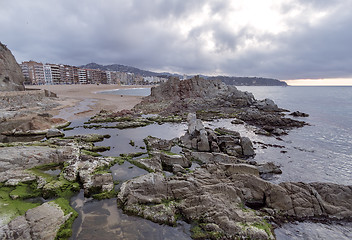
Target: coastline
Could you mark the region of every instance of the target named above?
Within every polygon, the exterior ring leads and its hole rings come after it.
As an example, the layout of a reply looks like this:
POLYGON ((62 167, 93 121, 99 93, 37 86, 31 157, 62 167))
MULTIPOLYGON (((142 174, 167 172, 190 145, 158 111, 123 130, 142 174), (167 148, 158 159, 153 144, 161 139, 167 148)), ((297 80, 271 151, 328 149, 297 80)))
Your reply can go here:
POLYGON ((98 85, 94 84, 88 84, 86 85, 46 85, 26 86, 26 90, 43 89, 56 93, 58 98, 57 101, 60 105, 60 106, 48 112, 52 114, 70 121, 84 117, 92 116, 97 113, 102 109, 114 111, 119 111, 125 109, 131 109, 142 100, 143 96, 112 95, 114 94, 99 93, 103 91, 112 91, 116 89, 146 88, 153 87, 149 85, 131 85, 127 86, 102 84, 98 85), (61 114, 64 110, 65 114, 61 114))

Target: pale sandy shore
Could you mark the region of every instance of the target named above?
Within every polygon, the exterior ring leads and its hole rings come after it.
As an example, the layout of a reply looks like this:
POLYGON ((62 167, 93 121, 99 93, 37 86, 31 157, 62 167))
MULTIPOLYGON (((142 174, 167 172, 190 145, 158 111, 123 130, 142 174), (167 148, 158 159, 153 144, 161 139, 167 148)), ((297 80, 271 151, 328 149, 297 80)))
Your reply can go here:
POLYGON ((30 86, 26 86, 26 89, 45 89, 57 94, 58 98, 57 100, 61 106, 51 111, 51 113, 57 117, 60 117, 71 121, 78 118, 92 116, 103 109, 115 111, 119 111, 125 109, 132 109, 135 105, 141 101, 142 97, 140 96, 126 96, 98 93, 101 91, 125 88, 129 88, 152 87, 150 86, 142 86, 134 85, 130 86, 110 85, 102 84, 98 85, 92 84, 86 85, 50 85, 30 86))

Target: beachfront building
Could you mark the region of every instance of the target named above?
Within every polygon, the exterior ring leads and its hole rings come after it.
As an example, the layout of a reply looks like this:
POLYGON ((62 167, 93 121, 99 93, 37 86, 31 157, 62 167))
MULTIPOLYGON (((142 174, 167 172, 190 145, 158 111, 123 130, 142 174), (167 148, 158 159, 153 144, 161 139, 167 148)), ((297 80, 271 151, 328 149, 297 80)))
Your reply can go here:
POLYGON ((31 60, 31 61, 24 62, 21 64, 20 65, 25 78, 27 83, 35 85, 40 85, 45 84, 44 71, 43 64, 31 60))
POLYGON ((45 84, 50 85, 54 84, 53 83, 52 78, 51 66, 47 64, 45 64, 43 65, 44 73, 45 84))
POLYGON ((52 79, 52 83, 55 84, 60 84, 61 82, 60 66, 56 64, 49 64, 51 69, 52 79))
POLYGON ((73 66, 67 65, 60 64, 60 74, 61 84, 74 84, 74 71, 73 66))
POLYGON ((78 73, 79 83, 82 84, 87 84, 87 70, 85 69, 78 69, 78 73))
MULTIPOLYGON (((61 64, 49 64, 51 63, 44 64, 33 61, 29 61, 27 62, 22 62, 21 66, 23 74, 25 78, 25 84, 35 84, 33 85, 42 84, 109 84, 140 85, 148 83, 142 76, 137 74, 131 73, 112 71, 103 71, 99 69, 85 69, 69 65, 61 64)), ((151 77, 152 81, 156 81, 158 82, 162 81, 161 78, 151 77)))
POLYGON ((120 79, 120 75, 119 72, 115 71, 106 71, 107 83, 110 84, 116 84, 120 85, 121 83, 120 79))

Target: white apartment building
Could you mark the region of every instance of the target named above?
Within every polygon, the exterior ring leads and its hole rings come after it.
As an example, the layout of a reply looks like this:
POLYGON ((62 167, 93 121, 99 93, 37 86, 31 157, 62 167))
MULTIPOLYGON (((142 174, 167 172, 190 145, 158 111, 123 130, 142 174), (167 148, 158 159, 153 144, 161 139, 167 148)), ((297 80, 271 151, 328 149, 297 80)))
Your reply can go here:
POLYGON ((87 82, 87 73, 86 69, 78 69, 78 73, 79 83, 82 84, 86 84, 87 82))
POLYGON ((54 84, 53 83, 52 76, 51 66, 47 64, 44 64, 43 66, 44 70, 44 74, 45 84, 50 85, 54 84))

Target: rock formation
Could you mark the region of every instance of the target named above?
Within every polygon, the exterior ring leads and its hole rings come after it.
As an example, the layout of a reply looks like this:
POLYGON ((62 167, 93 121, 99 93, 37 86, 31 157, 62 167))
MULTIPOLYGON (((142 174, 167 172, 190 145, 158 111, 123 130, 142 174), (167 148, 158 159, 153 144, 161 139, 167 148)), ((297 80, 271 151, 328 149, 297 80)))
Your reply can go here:
POLYGON ((0 91, 23 91, 24 89, 24 77, 22 73, 21 69, 19 65, 16 61, 10 50, 3 44, 0 41, 0 91))
POLYGON ((26 239, 30 240, 39 239, 44 239, 51 240, 55 239, 58 231, 60 227, 71 215, 65 215, 62 209, 58 205, 53 202, 47 202, 37 207, 29 210, 28 210, 24 216, 20 216, 13 220, 8 224, 4 226, 0 226, 0 239, 26 239))
POLYGON ((216 232, 226 239, 232 239, 238 237, 247 237, 255 239, 269 239, 273 238, 270 227, 265 231, 257 226, 263 226, 266 218, 283 218, 306 219, 312 217, 322 217, 342 219, 350 219, 352 212, 352 204, 349 200, 352 193, 352 187, 325 183, 284 183, 276 185, 258 178, 258 172, 249 165, 225 164, 209 164, 195 170, 195 172, 181 176, 166 177, 161 173, 151 173, 123 183, 118 198, 120 204, 125 211, 130 212, 159 223, 175 224, 176 216, 180 215, 189 222, 199 222, 204 231, 216 232), (254 210, 247 209, 262 209, 262 214, 254 210), (268 216, 263 218, 263 213, 268 216))
POLYGON ((38 135, 43 135, 47 134, 47 137, 60 136, 64 134, 55 128, 57 128, 66 126, 70 124, 69 122, 63 119, 59 118, 51 118, 51 116, 46 116, 38 115, 36 116, 35 116, 30 119, 24 119, 21 124, 14 128, 9 131, 0 132, 0 134, 11 136, 11 135, 15 136, 38 135))
POLYGON ((228 130, 223 128, 219 128, 215 129, 215 131, 209 128, 205 128, 201 120, 196 118, 196 114, 192 113, 189 113, 187 118, 188 120, 188 130, 186 134, 180 138, 181 144, 188 149, 195 151, 201 152, 224 153, 233 156, 247 157, 255 155, 252 143, 249 138, 245 137, 241 137, 239 133, 234 131, 228 130))
POLYGON ((202 122, 191 112, 188 116, 188 129, 186 134, 179 139, 165 140, 149 137, 145 141, 151 158, 135 160, 152 171, 148 174, 128 181, 122 184, 118 198, 119 205, 126 211, 156 222, 174 225, 179 217, 189 222, 198 224, 200 228, 204 238, 236 239, 246 238, 257 239, 274 239, 271 227, 265 220, 280 220, 293 219, 302 220, 312 218, 350 219, 352 212, 352 203, 349 199, 352 194, 352 186, 345 186, 327 183, 287 183, 273 184, 260 178, 260 174, 275 173, 281 173, 280 169, 273 163, 267 163, 259 165, 250 165, 245 159, 237 158, 255 154, 249 138, 242 137, 237 132, 221 128, 214 131, 210 129, 205 129, 202 122), (164 151, 170 151, 173 145, 179 143, 183 148, 183 153, 169 155, 164 151), (202 166, 190 172, 190 162, 185 161, 185 157, 190 160, 199 162, 202 166), (176 175, 166 177, 162 170, 171 171, 176 175))
POLYGON ((143 110, 143 112, 160 112, 163 114, 169 113, 191 112, 195 112, 196 110, 207 109, 211 106, 212 108, 231 107, 243 107, 250 106, 254 101, 253 95, 247 92, 242 92, 238 90, 233 86, 228 86, 219 80, 208 81, 196 75, 193 79, 181 80, 175 77, 171 77, 167 82, 161 84, 157 87, 153 87, 151 90, 151 96, 145 97, 143 101, 135 106, 135 110, 143 110))
POLYGON ((231 118, 235 117, 262 129, 265 134, 273 134, 278 135, 285 134, 284 130, 304 126, 304 122, 283 117, 282 112, 286 110, 279 108, 271 99, 256 100, 251 93, 239 91, 233 86, 228 86, 219 80, 208 80, 195 76, 194 78, 183 80, 172 77, 166 82, 158 86, 151 89, 151 95, 144 98, 142 102, 133 107, 135 112, 146 113, 158 113, 165 116, 173 115, 177 115, 185 117, 189 112, 196 112, 199 119, 207 120, 224 117, 231 118))

